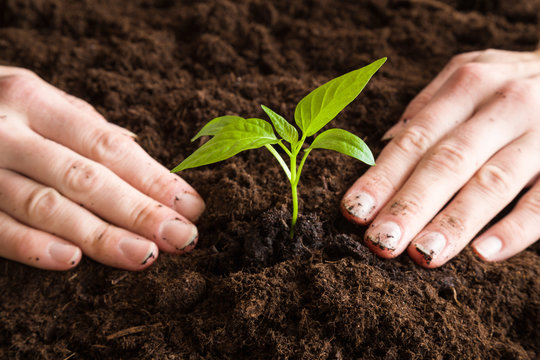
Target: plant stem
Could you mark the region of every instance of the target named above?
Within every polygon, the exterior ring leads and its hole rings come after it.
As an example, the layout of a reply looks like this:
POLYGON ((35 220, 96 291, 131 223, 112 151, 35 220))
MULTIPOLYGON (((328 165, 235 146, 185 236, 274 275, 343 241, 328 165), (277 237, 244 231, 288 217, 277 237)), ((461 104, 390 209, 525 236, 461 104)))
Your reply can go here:
POLYGON ((298 170, 296 162, 298 153, 299 153, 306 138, 305 133, 299 142, 291 149, 290 158, 290 171, 291 175, 290 180, 291 184, 292 202, 293 208, 290 231, 290 239, 293 239, 294 235, 295 226, 297 221, 298 215, 298 197, 297 186, 299 182, 299 177, 306 158, 309 151, 305 154, 300 163, 298 170))
POLYGON ((293 239, 295 227, 298 215, 298 201, 297 188, 297 184, 291 182, 292 202, 293 206, 293 210, 291 223, 290 232, 290 239, 293 239))
POLYGON ((298 215, 298 201, 297 186, 298 182, 297 180, 296 161, 296 157, 297 153, 292 153, 290 157, 290 165, 291 177, 290 181, 291 185, 292 201, 293 208, 292 215, 290 231, 290 238, 292 239, 294 236, 294 230, 296 223, 298 215))

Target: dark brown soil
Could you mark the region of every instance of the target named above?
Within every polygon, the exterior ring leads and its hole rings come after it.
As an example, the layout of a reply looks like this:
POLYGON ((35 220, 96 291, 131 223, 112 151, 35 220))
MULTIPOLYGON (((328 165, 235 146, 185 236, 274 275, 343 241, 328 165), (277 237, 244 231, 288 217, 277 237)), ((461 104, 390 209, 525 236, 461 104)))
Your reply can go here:
MULTIPOLYGON (((534 359, 540 355, 540 248, 537 244, 503 264, 485 264, 467 250, 441 269, 429 271, 414 265, 406 255, 389 262, 374 257, 361 242, 364 229, 347 224, 337 209, 342 194, 367 167, 352 159, 329 151, 313 152, 305 170, 301 187, 301 219, 296 240, 286 240, 290 201, 286 179, 265 150, 248 151, 227 162, 182 173, 207 200, 208 210, 200 221, 200 244, 190 255, 180 257, 163 254, 150 269, 139 274, 116 270, 85 259, 75 270, 63 273, 41 271, 0 259, 0 359, 423 359, 534 359)), ((30 68, 55 85, 94 104, 107 118, 136 132, 144 149, 168 167, 174 166, 199 145, 188 140, 204 123, 218 115, 262 116, 261 102, 292 119, 295 103, 311 89, 336 76, 386 55, 389 59, 360 97, 333 123, 365 138, 377 154, 383 145, 379 140, 408 102, 455 53, 491 47, 515 50, 533 50, 538 42, 535 1, 403 0, 342 1, 320 0, 291 1, 239 0, 186 1, 151 0, 112 1, 0 0, 0 63, 30 68)))

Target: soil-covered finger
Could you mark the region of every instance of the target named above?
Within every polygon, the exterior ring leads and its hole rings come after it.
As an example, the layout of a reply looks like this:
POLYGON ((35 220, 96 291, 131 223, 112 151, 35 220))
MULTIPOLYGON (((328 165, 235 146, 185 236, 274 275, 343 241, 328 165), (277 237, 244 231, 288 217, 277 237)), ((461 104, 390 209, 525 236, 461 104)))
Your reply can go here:
POLYGON ((140 270, 150 265, 156 258, 158 254, 157 246, 151 241, 129 232, 115 227, 105 222, 86 209, 74 203, 52 188, 42 185, 11 171, 0 169, 0 210, 27 226, 66 240, 82 249, 83 253, 99 262, 113 266, 133 270, 140 270))
POLYGON ((22 142, 12 138, 8 147, 8 167, 58 191, 63 196, 112 224, 153 241, 164 251, 180 253, 191 249, 198 239, 197 228, 183 216, 142 193, 124 181, 113 172, 104 166, 86 158, 59 144, 42 138, 28 130, 22 132, 29 142, 22 142))
POLYGON ((519 253, 531 245, 540 240, 540 226, 538 226, 540 219, 540 181, 537 181, 535 185, 520 199, 513 210, 502 219, 495 224, 473 242, 472 246, 476 253, 483 259, 487 261, 501 261, 509 258, 519 253))
MULTIPOLYGON (((31 266, 48 270, 68 270, 76 266, 79 262, 81 258, 81 250, 77 247, 57 236, 27 226, 19 222, 4 212, 0 210, 0 257, 6 258, 15 261, 31 266)), ((2 199, 2 195, 0 195, 0 200, 2 199)))
POLYGON ((513 200, 526 185, 540 170, 540 161, 530 155, 540 150, 534 148, 534 135, 525 135, 500 151, 476 172, 473 177, 456 196, 426 227, 412 242, 408 250, 411 257, 418 263, 427 267, 436 267, 440 266, 458 254, 476 235, 485 226, 506 206, 513 200))

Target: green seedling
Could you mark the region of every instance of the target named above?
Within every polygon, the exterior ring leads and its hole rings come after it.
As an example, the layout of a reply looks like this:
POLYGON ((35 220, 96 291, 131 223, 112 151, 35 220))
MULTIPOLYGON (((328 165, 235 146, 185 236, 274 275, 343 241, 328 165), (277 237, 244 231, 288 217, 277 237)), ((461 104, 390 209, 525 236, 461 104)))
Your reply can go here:
POLYGON ((229 115, 216 118, 207 123, 190 141, 194 141, 203 136, 213 136, 204 144, 171 171, 176 172, 225 160, 245 150, 266 147, 282 167, 291 185, 293 211, 290 230, 290 237, 294 237, 294 230, 298 215, 298 197, 297 188, 302 170, 309 154, 314 149, 329 149, 348 155, 369 165, 374 165, 374 158, 368 146, 357 136, 345 130, 337 128, 326 130, 317 135, 311 143, 304 145, 307 138, 314 135, 332 120, 340 112, 357 97, 373 75, 385 62, 387 58, 382 58, 364 67, 348 73, 329 81, 311 92, 297 104, 294 115, 295 121, 301 133, 301 138, 297 129, 280 115, 262 104, 262 108, 270 119, 271 123, 258 118, 245 118, 229 115), (289 158, 289 167, 274 145, 279 146, 289 158))

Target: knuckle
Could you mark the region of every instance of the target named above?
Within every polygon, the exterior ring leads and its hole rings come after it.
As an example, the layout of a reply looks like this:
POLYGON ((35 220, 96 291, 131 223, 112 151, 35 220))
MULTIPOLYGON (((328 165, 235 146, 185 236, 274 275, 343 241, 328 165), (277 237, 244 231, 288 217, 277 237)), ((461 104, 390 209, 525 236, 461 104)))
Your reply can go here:
POLYGON ((452 57, 448 64, 449 69, 450 68, 455 68, 469 61, 472 53, 462 53, 452 57))
POLYGON ((526 209, 532 214, 537 217, 540 216, 540 189, 537 189, 537 191, 532 191, 523 198, 523 200, 520 205, 524 207, 526 209))
POLYGON ((25 260, 29 258, 29 254, 35 253, 35 249, 38 248, 38 242, 36 239, 35 235, 31 230, 27 229, 28 230, 22 230, 18 235, 17 233, 18 241, 13 242, 13 250, 12 248, 14 258, 20 260, 25 260))
POLYGON ((125 135, 109 131, 105 131, 98 134, 95 138, 91 151, 93 158, 97 161, 103 163, 109 163, 118 161, 124 158, 129 153, 129 148, 132 144, 132 141, 127 137, 125 135))
POLYGON ((393 143, 402 151, 406 153, 423 153, 430 147, 431 143, 429 132, 427 128, 424 125, 416 124, 415 125, 411 125, 405 129, 403 131, 399 136, 394 139, 393 143))
POLYGON ((487 164, 479 169, 475 177, 476 182, 484 192, 499 196, 506 194, 511 191, 512 177, 513 177, 510 170, 503 166, 491 163, 493 164, 487 164))
POLYGON ((430 156, 426 158, 426 161, 429 166, 440 172, 444 172, 453 171, 462 167, 466 160, 466 154, 465 147, 449 142, 444 142, 434 148, 430 156))
POLYGON ((157 173, 154 171, 148 171, 146 175, 140 179, 140 184, 139 189, 145 194, 152 196, 152 194, 167 194, 167 196, 174 194, 177 190, 178 181, 177 180, 177 175, 173 174, 165 174, 157 173))
POLYGON ((504 86, 500 92, 500 96, 511 104, 517 102, 525 104, 531 104, 535 102, 534 96, 535 90, 532 83, 528 81, 520 80, 514 80, 509 82, 504 86))
POLYGON ((414 194, 410 194, 405 198, 399 198, 391 202, 389 206, 389 211, 391 215, 398 216, 403 216, 419 214, 422 210, 422 203, 418 197, 414 194))
POLYGON ((31 98, 34 97, 40 84, 39 80, 40 78, 34 73, 28 70, 21 69, 11 75, 0 77, 0 93, 9 95, 10 98, 15 99, 23 99, 26 101, 31 98))
POLYGON ((52 188, 46 187, 40 187, 31 192, 24 206, 25 215, 29 218, 38 221, 44 221, 51 218, 60 210, 62 203, 62 197, 59 192, 52 188))
POLYGON ((102 171, 99 165, 93 163, 85 160, 75 160, 70 164, 65 172, 63 180, 70 190, 77 193, 90 193, 99 188, 102 182, 102 171))
POLYGON ((86 245, 85 248, 91 247, 94 253, 101 249, 105 248, 112 236, 113 229, 112 225, 108 224, 109 223, 105 223, 101 226, 96 228, 94 232, 89 232, 87 236, 83 239, 83 243, 86 245))
POLYGON ((132 229, 140 229, 147 228, 149 223, 151 223, 151 219, 155 216, 155 209, 156 209, 155 205, 150 202, 143 202, 135 206, 128 219, 131 219, 132 229))
POLYGON ((501 54, 501 51, 493 48, 489 48, 481 52, 476 61, 488 61, 499 58, 501 54))
POLYGON ((473 91, 483 84, 486 78, 487 78, 486 73, 488 70, 486 65, 481 63, 468 63, 459 67, 454 73, 452 77, 451 87, 450 90, 456 93, 463 93, 461 92, 469 93, 473 91))

